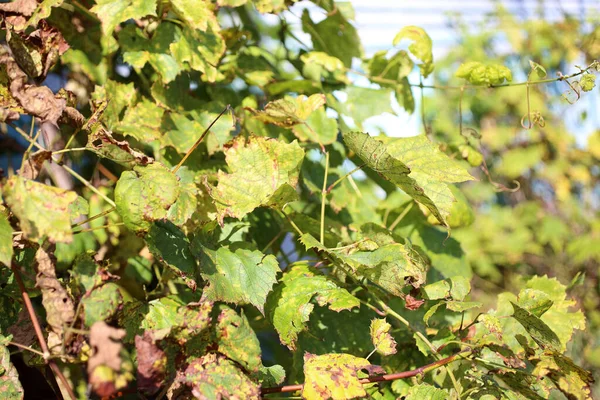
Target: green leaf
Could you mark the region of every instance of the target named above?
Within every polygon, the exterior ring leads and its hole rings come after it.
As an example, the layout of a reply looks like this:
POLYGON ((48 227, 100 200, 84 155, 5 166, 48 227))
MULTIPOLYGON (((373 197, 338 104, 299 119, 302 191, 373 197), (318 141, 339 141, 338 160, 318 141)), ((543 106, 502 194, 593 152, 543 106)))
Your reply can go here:
POLYGON ((529 62, 532 72, 536 72, 536 73, 539 78, 543 78, 547 76, 547 73, 544 67, 537 63, 531 60, 529 60, 529 62))
POLYGON ((408 39, 413 42, 409 47, 409 51, 422 62, 418 65, 421 71, 422 77, 427 77, 433 70, 432 41, 426 32, 422 28, 415 26, 406 26, 393 38, 393 45, 395 46, 404 39, 408 39))
POLYGON ((228 144, 225 154, 226 160, 231 172, 227 174, 222 171, 218 172, 218 183, 216 187, 211 187, 210 194, 214 201, 217 209, 219 223, 223 225, 223 219, 228 216, 240 219, 259 206, 279 207, 296 198, 295 188, 298 182, 298 176, 304 153, 296 141, 288 144, 272 139, 252 136, 248 137, 238 136, 228 144))
POLYGON ((436 148, 424 135, 409 138, 385 139, 386 144, 379 140, 361 132, 348 132, 343 135, 346 145, 359 156, 366 165, 399 187, 410 196, 423 205, 443 224, 447 226, 446 219, 455 200, 446 182, 460 182, 472 179, 471 175, 458 164, 436 148))
POLYGON ((441 280, 431 284, 423 286, 422 289, 427 299, 434 300, 452 298, 452 299, 462 301, 471 290, 470 282, 467 278, 460 276, 456 276, 449 279, 441 280))
POLYGON ((341 60, 346 67, 351 67, 353 57, 362 57, 362 46, 356 30, 353 25, 347 21, 341 12, 336 12, 326 18, 319 23, 315 24, 310 17, 308 10, 305 9, 302 15, 302 24, 303 30, 311 36, 314 51, 324 52, 341 60))
POLYGON ((458 69, 455 74, 459 78, 463 78, 473 85, 485 85, 489 86, 502 84, 505 80, 509 82, 512 81, 512 73, 507 67, 500 65, 488 65, 478 62, 468 62, 461 65, 458 69))
POLYGON ((344 289, 340 288, 331 280, 321 275, 314 269, 305 264, 297 264, 290 267, 283 275, 274 291, 269 297, 266 311, 279 335, 282 343, 292 350, 296 348, 296 341, 300 332, 304 329, 304 325, 309 319, 314 306, 310 301, 314 297, 320 306, 324 306, 328 304, 330 309, 339 312, 343 310, 349 310, 360 305, 358 300, 344 289))
POLYGON ((385 356, 395 354, 397 353, 396 346, 396 342, 390 333, 391 325, 387 322, 385 318, 381 319, 376 318, 371 321, 370 330, 371 338, 374 346, 378 353, 385 356))
POLYGON ((569 358, 558 353, 551 353, 549 354, 543 354, 535 364, 535 367, 532 373, 539 378, 549 378, 554 382, 560 391, 570 399, 591 399, 592 397, 590 385, 595 382, 591 373, 578 366, 569 358))
POLYGON ((210 27, 213 29, 218 30, 219 26, 216 17, 213 12, 211 2, 208 0, 170 0, 173 11, 194 30, 205 31, 210 27))
POLYGON ((540 319, 515 303, 511 302, 514 309, 513 317, 523 326, 534 340, 539 345, 544 349, 557 350, 561 347, 561 342, 557 335, 551 329, 551 328, 540 319))
POLYGON ((119 179, 115 188, 115 199, 117 211, 122 218, 126 227, 136 232, 148 231, 154 221, 166 218, 168 209, 176 202, 180 189, 177 177, 166 168, 156 163, 145 166, 136 166, 133 171, 124 171, 119 179))
POLYGON ((209 286, 204 289, 204 294, 208 299, 241 304, 252 304, 264 314, 264 306, 268 294, 277 280, 276 275, 280 270, 277 260, 273 255, 265 255, 260 251, 237 247, 221 246, 216 251, 204 246, 200 258, 202 277, 209 282, 209 286))
POLYGON ((411 386, 404 400, 443 400, 448 399, 450 395, 447 390, 437 388, 427 383, 423 383, 411 386))
POLYGON ((247 319, 244 315, 240 315, 227 306, 222 305, 219 307, 218 324, 216 327, 218 347, 219 353, 223 354, 232 360, 240 364, 247 370, 252 372, 256 372, 262 364, 261 359, 261 351, 258 339, 251 327, 247 319))
POLYGON ((175 38, 170 45, 170 50, 172 55, 179 64, 194 70, 202 72, 208 82, 215 82, 218 77, 218 71, 216 67, 225 52, 226 48, 225 42, 219 31, 214 28, 214 24, 209 24, 205 31, 190 29, 186 28, 182 29, 177 28, 175 38))
POLYGON ((132 19, 139 19, 146 16, 156 16, 156 7, 157 5, 155 0, 96 0, 96 5, 89 10, 97 15, 101 22, 104 35, 109 36, 113 33, 116 27, 122 22, 132 19))
POLYGON ((91 97, 99 103, 106 102, 105 109, 101 116, 102 120, 106 125, 108 129, 114 130, 117 129, 120 119, 123 110, 136 102, 137 96, 136 97, 137 92, 133 82, 127 84, 123 84, 112 80, 108 80, 101 86, 96 86, 91 97))
POLYGON ((46 185, 17 176, 12 176, 6 183, 3 189, 3 196, 10 209, 19 220, 21 228, 26 238, 36 241, 46 237, 52 242, 70 242, 72 238, 72 233, 69 209, 71 203, 77 201, 77 193, 46 185))
POLYGON ((134 25, 128 25, 121 30, 118 37, 123 51, 123 60, 136 69, 142 69, 148 63, 159 73, 162 78, 162 82, 166 84, 174 80, 183 68, 170 52, 170 47, 172 43, 178 39, 178 33, 180 30, 177 26, 171 23, 163 23, 158 26, 151 39, 147 39, 143 32, 134 25))
MULTIPOLYGON (((538 276, 530 279, 526 285, 527 289, 523 290, 519 295, 519 305, 530 305, 531 303, 522 300, 531 297, 532 291, 541 297, 540 292, 545 294, 548 300, 552 301, 552 306, 543 313, 540 318, 557 335, 560 340, 562 350, 566 349, 567 344, 571 339, 575 330, 584 330, 586 325, 584 313, 580 310, 574 311, 569 310, 576 305, 575 300, 567 299, 566 287, 559 282, 556 278, 549 278, 546 276, 538 276)), ((542 304, 529 310, 532 313, 540 313, 546 305, 542 304)))
POLYGON ((169 209, 167 215, 168 220, 178 227, 182 227, 191 217, 198 205, 198 189, 194 180, 195 174, 186 167, 182 167, 175 173, 179 179, 179 186, 180 188, 179 195, 176 201, 169 209))
POLYGON ((266 367, 261 364, 257 376, 258 376, 258 380, 262 387, 269 387, 279 385, 283 383, 285 379, 286 375, 285 369, 280 365, 275 365, 268 367, 266 367))
POLYGON ((96 289, 92 290, 89 294, 84 295, 80 303, 83 307, 84 313, 84 323, 88 328, 98 321, 105 321, 112 317, 123 302, 123 297, 118 286, 114 283, 109 282, 96 289))
MULTIPOLYGON (((20 381, 17 370, 11 362, 10 359, 10 351, 4 346, 8 343, 0 343, 0 393, 3 399, 10 400, 19 400, 24 399, 24 390, 20 381)), ((0 335, 0 339, 5 339, 4 336, 0 335)))
POLYGON ((10 267, 13 254, 13 240, 12 236, 13 230, 5 214, 0 210, 0 263, 3 263, 5 266, 10 267))
POLYGON ((194 279, 197 267, 196 262, 190 250, 190 245, 189 241, 183 232, 177 227, 169 222, 156 221, 150 228, 145 238, 147 244, 149 249, 156 259, 168 266, 175 274, 183 279, 189 287, 195 289, 196 285, 194 279))
POLYGON ((365 275, 368 279, 387 290, 392 294, 400 297, 403 293, 402 289, 408 284, 416 288, 420 287, 425 282, 427 267, 421 256, 408 245, 396 243, 382 246, 373 251, 360 251, 344 256, 337 254, 343 260, 351 265, 358 266, 357 271, 365 275))
POLYGON ((584 92, 588 92, 592 90, 595 86, 596 76, 593 74, 584 74, 579 81, 579 84, 584 92))
POLYGON ((145 99, 132 107, 128 107, 123 118, 117 129, 124 134, 131 136, 141 142, 150 142, 154 140, 160 140, 162 135, 159 129, 164 112, 164 110, 156 105, 152 102, 145 99))
POLYGON ((292 4, 300 0, 252 0, 255 6, 260 13, 274 13, 276 14, 287 9, 290 2, 292 4))
POLYGON ((539 290, 533 289, 524 289, 519 295, 519 304, 530 312, 535 316, 540 317, 547 311, 551 308, 554 303, 545 292, 539 290))
POLYGON ((234 362, 213 353, 209 353, 199 358, 193 359, 182 374, 178 375, 177 380, 192 388, 192 394, 197 398, 217 399, 226 398, 252 399, 256 400, 260 399, 260 391, 258 386, 250 380, 246 374, 238 368, 234 362))
POLYGON ((308 97, 302 95, 295 98, 287 96, 283 99, 278 100, 268 103, 263 111, 258 111, 248 108, 254 114, 255 118, 260 121, 291 129, 298 138, 303 141, 311 141, 326 145, 336 141, 338 129, 336 120, 327 116, 324 107, 326 100, 325 94, 315 94, 308 97))
POLYGON ((365 359, 348 354, 335 354, 315 355, 307 352, 304 356, 304 368, 305 380, 302 392, 302 397, 306 399, 316 400, 337 399, 349 399, 367 396, 365 390, 362 384, 359 380, 359 371, 366 370, 371 374, 379 373, 383 374, 384 370, 378 366, 372 365, 365 359))
POLYGON ((383 89, 378 89, 364 88, 353 86, 348 86, 345 91, 348 96, 344 106, 344 114, 353 118, 357 126, 361 127, 364 121, 369 118, 386 112, 393 113, 391 106, 391 90, 383 89))

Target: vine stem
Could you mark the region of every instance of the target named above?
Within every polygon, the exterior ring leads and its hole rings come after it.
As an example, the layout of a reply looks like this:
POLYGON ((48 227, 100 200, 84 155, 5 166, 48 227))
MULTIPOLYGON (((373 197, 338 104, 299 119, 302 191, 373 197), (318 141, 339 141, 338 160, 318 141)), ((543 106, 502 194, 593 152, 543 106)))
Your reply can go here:
POLYGON ((411 202, 401 213, 393 222, 389 227, 388 230, 393 231, 395 228, 402 220, 408 213, 412 208, 415 202, 411 202))
POLYGON ((327 188, 327 183, 329 168, 329 152, 325 152, 325 170, 323 183, 321 197, 321 203, 320 236, 320 243, 324 245, 324 230, 325 214, 326 198, 328 193, 327 188))
MULTIPOLYGON (((467 353, 471 354, 472 350, 464 350, 445 358, 440 359, 436 361, 413 370, 406 371, 390 374, 371 376, 367 378, 360 379, 359 382, 363 384, 378 382, 390 381, 409 378, 424 374, 443 366, 445 366, 460 357, 462 359, 467 353)), ((278 393, 293 392, 302 390, 303 386, 302 383, 297 385, 291 385, 267 388, 261 388, 261 394, 263 395, 273 393, 278 393)))
POLYGON ((221 112, 210 124, 205 130, 200 137, 188 151, 182 159, 177 165, 171 172, 175 174, 184 163, 187 159, 198 146, 209 132, 213 126, 227 111, 231 110, 231 106, 228 104, 221 112))
POLYGON ((326 190, 327 194, 331 192, 335 186, 336 186, 340 183, 345 179, 352 175, 354 173, 363 168, 366 164, 361 164, 363 165, 358 166, 343 176, 338 179, 329 186, 326 190))
POLYGON ((45 361, 50 367, 56 377, 60 380, 71 399, 76 400, 77 398, 66 378, 54 360, 50 359, 50 352, 44 337, 39 321, 35 312, 30 298, 23 282, 21 278, 18 265, 11 263, 11 268, 20 290, 21 294, 40 345, 43 354, 42 356, 45 361))
MULTIPOLYGON (((459 86, 447 85, 425 85, 421 83, 417 84, 409 83, 409 86, 421 88, 448 90, 461 90, 465 88, 479 89, 488 88, 497 88, 518 86, 535 85, 563 81, 582 75, 597 65, 599 61, 593 61, 588 67, 570 75, 561 75, 555 78, 551 78, 534 81, 512 82, 486 86, 480 85, 463 85, 459 86)), ((391 84, 396 85, 399 83, 395 80, 370 76, 363 72, 348 68, 346 68, 346 72, 354 73, 355 74, 366 77, 375 83, 391 84)))
MULTIPOLYGON (((374 293, 368 292, 370 295, 376 299, 376 302, 386 314, 395 318, 403 324, 409 329, 415 333, 429 348, 439 361, 441 356, 437 350, 424 334, 417 330, 412 327, 409 321, 404 318, 390 307, 374 293)), ((451 380, 459 398, 461 394, 461 390, 459 385, 451 369, 447 367, 445 367, 447 373, 451 380)))

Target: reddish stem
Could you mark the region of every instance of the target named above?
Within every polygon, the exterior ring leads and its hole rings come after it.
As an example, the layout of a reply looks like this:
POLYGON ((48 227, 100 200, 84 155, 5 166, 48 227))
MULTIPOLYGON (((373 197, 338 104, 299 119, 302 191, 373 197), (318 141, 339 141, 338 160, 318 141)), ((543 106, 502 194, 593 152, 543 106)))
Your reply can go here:
MULTIPOLYGON (((472 350, 464 350, 455 354, 418 368, 413 370, 400 372, 392 374, 371 376, 367 378, 359 379, 360 383, 364 384, 376 382, 389 381, 408 378, 423 374, 444 365, 448 364, 456 359, 459 355, 472 352, 472 350)), ((297 385, 291 385, 267 388, 261 388, 261 394, 281 393, 298 391, 302 390, 303 386, 301 383, 297 385)))
POLYGON ((58 377, 71 398, 71 399, 76 400, 77 398, 64 375, 54 360, 48 358, 50 354, 49 350, 36 314, 35 313, 32 303, 20 275, 19 266, 14 263, 11 263, 11 267, 20 290, 27 310, 44 356, 45 361, 53 371, 56 377, 58 377))

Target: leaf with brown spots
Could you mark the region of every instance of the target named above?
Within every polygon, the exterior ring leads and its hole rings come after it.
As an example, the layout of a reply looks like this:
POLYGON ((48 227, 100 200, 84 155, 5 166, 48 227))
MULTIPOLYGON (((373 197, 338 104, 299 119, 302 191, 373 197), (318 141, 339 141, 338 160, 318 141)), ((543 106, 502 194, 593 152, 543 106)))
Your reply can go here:
POLYGON ((246 399, 251 400, 260 398, 260 392, 258 386, 253 382, 236 366, 234 362, 212 353, 193 360, 188 366, 184 373, 179 375, 177 380, 189 386, 195 398, 202 400, 217 399, 246 399))
POLYGON ((376 350, 379 354, 387 356, 388 355, 396 354, 396 342, 390 333, 391 326, 384 317, 383 319, 374 319, 371 321, 370 330, 371 338, 376 350))
POLYGON ((52 242, 71 242, 72 234, 69 207, 77 198, 77 193, 46 185, 17 176, 12 176, 6 183, 3 189, 4 198, 10 209, 18 218, 22 229, 27 239, 34 241, 42 239, 46 236, 52 242))
POLYGON ((304 367, 305 381, 302 393, 302 397, 309 400, 323 400, 328 399, 341 400, 359 398, 365 397, 367 394, 362 384, 360 383, 358 374, 362 370, 366 370, 369 375, 374 374, 381 374, 385 373, 381 367, 371 364, 365 359, 348 354, 327 354, 318 356, 307 352, 304 356, 304 367))

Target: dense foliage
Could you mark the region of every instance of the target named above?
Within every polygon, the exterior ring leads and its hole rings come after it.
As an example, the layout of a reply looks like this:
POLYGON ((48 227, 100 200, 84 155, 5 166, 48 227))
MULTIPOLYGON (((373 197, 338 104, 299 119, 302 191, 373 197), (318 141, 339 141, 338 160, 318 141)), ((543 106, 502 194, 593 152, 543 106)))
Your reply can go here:
POLYGON ((4 155, 23 158, 18 169, 5 171, 0 188, 0 398, 20 399, 28 392, 62 397, 248 399, 300 393, 306 399, 458 399, 592 399, 593 374, 600 369, 599 218, 600 132, 590 135, 587 145, 577 144, 562 116, 583 96, 596 96, 595 73, 599 70, 600 30, 595 23, 582 24, 568 15, 553 24, 542 19, 521 23, 500 7, 481 27, 470 27, 454 19, 462 44, 441 61, 433 59, 431 38, 418 26, 401 27, 387 49, 366 58, 353 23, 354 11, 349 1, 315 0, 319 19, 292 0, 43 0, 20 0, 0 4, 3 44, 0 48, 0 121, 28 144, 2 137, 4 155), (368 118, 397 111, 399 107, 422 118, 423 134, 407 138, 401 125, 395 131, 367 132, 368 118), (303 43, 289 23, 293 17, 313 43, 303 43), (424 97, 415 111, 416 90, 424 97))

